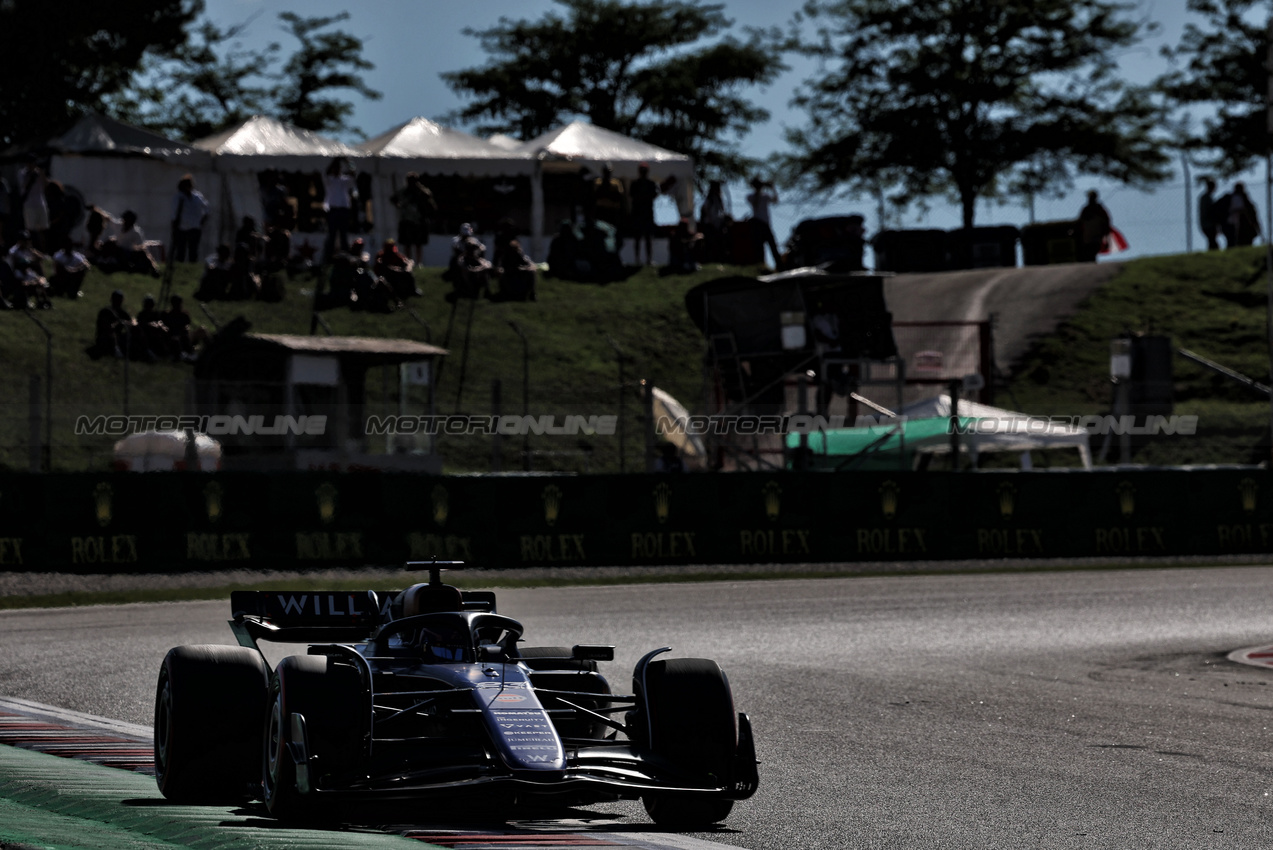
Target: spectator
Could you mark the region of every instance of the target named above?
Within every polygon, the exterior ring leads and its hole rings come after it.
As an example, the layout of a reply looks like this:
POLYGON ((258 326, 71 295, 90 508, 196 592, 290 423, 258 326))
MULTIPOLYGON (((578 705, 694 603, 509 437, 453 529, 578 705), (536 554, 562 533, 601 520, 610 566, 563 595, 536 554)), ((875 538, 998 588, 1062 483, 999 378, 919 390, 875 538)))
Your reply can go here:
POLYGON ((326 170, 323 181, 327 227, 327 234, 324 246, 324 262, 331 262, 338 242, 341 252, 349 249, 349 235, 354 189, 353 179, 346 168, 344 158, 338 157, 331 162, 326 170))
POLYGON ((46 234, 50 226, 50 216, 46 197, 47 179, 35 154, 29 154, 18 178, 18 189, 24 223, 23 228, 30 233, 33 244, 40 251, 45 247, 46 234))
POLYGON ((592 212, 595 220, 606 222, 617 229, 623 223, 625 196, 623 187, 620 181, 613 177, 612 167, 608 163, 602 166, 601 176, 592 183, 592 212))
POLYGON ((250 216, 244 216, 241 221, 241 225, 235 236, 235 245, 245 245, 249 258, 253 264, 258 264, 264 257, 265 237, 258 229, 254 218, 250 216))
POLYGON ((208 203, 202 194, 194 188, 194 180, 190 174, 186 174, 179 181, 172 205, 172 262, 198 262, 200 255, 199 250, 202 230, 206 221, 210 208, 208 203))
POLYGON ((725 260, 727 253, 725 249, 728 217, 722 194, 722 183, 718 179, 709 182, 707 194, 700 209, 699 229, 703 236, 702 252, 704 260, 708 262, 720 262, 725 260))
POLYGON ((86 209, 87 215, 85 226, 88 242, 85 247, 88 254, 93 255, 101 249, 101 245, 107 233, 107 228, 120 223, 110 213, 95 205, 89 204, 86 209))
POLYGON ((13 214, 9 182, 0 174, 0 246, 8 245, 8 235, 11 231, 10 222, 13 214))
POLYGON ((779 264, 779 253, 771 222, 771 207, 780 201, 773 183, 757 177, 751 180, 752 193, 747 196, 747 200, 752 209, 751 228, 754 243, 760 246, 761 263, 764 262, 764 246, 768 245, 776 269, 779 264))
POLYGON ((698 253, 703 235, 695 231, 691 221, 683 216, 679 222, 669 243, 670 262, 663 270, 664 274, 688 274, 699 270, 698 253))
POLYGON ((168 333, 168 346, 175 358, 188 359, 193 355, 194 347, 194 341, 191 331, 192 321, 190 315, 183 307, 183 300, 180 296, 174 295, 170 299, 170 309, 161 315, 161 320, 168 333))
POLYGON ((197 291, 194 296, 197 300, 204 301, 222 300, 226 298, 229 290, 231 268, 232 264, 232 252, 228 245, 223 244, 218 246, 215 253, 206 259, 204 271, 197 291))
POLYGON ((78 219, 82 211, 79 199, 74 195, 68 192, 60 181, 48 179, 45 186, 45 197, 49 215, 49 226, 46 237, 45 250, 51 252, 59 248, 70 234, 71 229, 78 219))
POLYGON ((1244 183, 1236 182, 1232 191, 1221 199, 1218 204, 1218 210, 1223 217, 1222 224, 1227 248, 1251 246, 1260 233, 1260 228, 1256 208, 1246 192, 1244 183))
POLYGON ((391 201, 398 210, 399 215, 398 230, 398 242, 413 262, 418 263, 422 260, 422 249, 428 242, 433 220, 439 210, 434 195, 415 172, 410 172, 406 175, 404 187, 391 197, 391 201))
POLYGON ((14 271, 10 258, 7 254, 0 256, 0 310, 20 309, 26 306, 25 295, 14 271))
POLYGON ((136 326, 134 333, 138 334, 140 341, 146 352, 146 359, 152 360, 171 355, 169 330, 164 323, 162 314, 157 310, 154 296, 147 294, 143 300, 143 307, 136 317, 136 326))
POLYGON ((384 281, 397 300, 404 300, 410 296, 423 294, 416 288, 413 272, 414 262, 399 251, 395 240, 387 239, 376 256, 373 266, 373 274, 384 281))
POLYGON ((497 256, 495 271, 499 279, 499 300, 533 301, 537 300, 537 267, 533 260, 523 251, 520 242, 514 239, 506 244, 503 249, 497 256))
POLYGON ((83 293, 81 289, 90 264, 86 257, 75 249, 69 236, 63 238, 62 248, 53 256, 54 271, 49 280, 51 294, 75 298, 82 297, 83 293))
POLYGON ((631 229, 635 242, 634 251, 635 261, 638 266, 642 265, 641 252, 642 242, 645 246, 645 263, 653 266, 652 241, 655 228, 654 206, 659 192, 659 186, 649 176, 649 165, 643 162, 638 167, 638 178, 632 182, 630 189, 631 213, 631 229))
POLYGON ((124 293, 120 290, 115 290, 110 297, 110 304, 99 311, 96 321, 95 336, 95 344, 87 350, 90 357, 95 360, 104 356, 112 356, 118 359, 122 359, 129 347, 129 341, 136 321, 123 309, 124 293))
POLYGON ((23 307, 32 302, 40 309, 49 309, 53 306, 49 298, 49 283, 45 277, 44 262, 48 258, 34 247, 32 236, 28 230, 19 232, 17 241, 9 250, 7 258, 15 280, 14 292, 16 297, 14 306, 23 307))
POLYGON ((117 270, 146 274, 159 278, 159 273, 149 250, 151 243, 146 240, 142 231, 137 225, 137 214, 131 210, 126 210, 121 217, 122 221, 119 233, 107 241, 113 245, 119 267, 117 270))
POLYGON ((1087 194, 1088 202, 1082 209, 1078 217, 1078 261, 1083 262, 1095 262, 1099 253, 1106 250, 1111 229, 1111 219, 1109 213, 1099 201, 1098 193, 1091 189, 1087 194))
POLYGON ((237 243, 234 248, 233 255, 229 271, 229 282, 226 298, 230 300, 256 300, 261 296, 262 283, 246 243, 237 243))
POLYGON ((1220 216, 1214 194, 1216 187, 1216 181, 1210 177, 1203 178, 1204 190, 1198 201, 1198 221, 1199 227, 1207 240, 1207 251, 1216 250, 1220 247, 1217 238, 1220 222, 1220 216))

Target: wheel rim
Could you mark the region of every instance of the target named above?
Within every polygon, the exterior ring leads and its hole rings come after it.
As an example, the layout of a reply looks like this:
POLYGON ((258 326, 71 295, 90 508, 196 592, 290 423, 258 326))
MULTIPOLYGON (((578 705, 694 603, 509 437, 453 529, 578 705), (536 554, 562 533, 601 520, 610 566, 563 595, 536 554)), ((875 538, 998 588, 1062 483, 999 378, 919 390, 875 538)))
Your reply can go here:
POLYGON ((266 769, 264 773, 264 782, 267 799, 272 799, 276 796, 279 783, 283 754, 283 748, 285 744, 282 726, 282 698, 280 694, 273 703, 270 714, 266 739, 266 769))
POLYGON ((159 695, 157 700, 156 721, 154 736, 155 748, 154 756, 157 775, 161 783, 167 771, 168 754, 171 744, 172 724, 171 720, 172 704, 172 691, 170 679, 165 675, 162 680, 159 695))

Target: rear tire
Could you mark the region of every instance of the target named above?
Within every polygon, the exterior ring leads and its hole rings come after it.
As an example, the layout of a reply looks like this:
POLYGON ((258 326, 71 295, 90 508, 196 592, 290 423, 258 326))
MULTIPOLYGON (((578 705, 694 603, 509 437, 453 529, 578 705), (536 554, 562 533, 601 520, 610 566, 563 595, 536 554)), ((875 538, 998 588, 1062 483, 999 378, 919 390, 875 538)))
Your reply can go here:
POLYGON ((291 716, 298 713, 304 716, 309 760, 309 781, 312 788, 330 787, 332 779, 355 764, 361 751, 363 734, 369 718, 364 689, 357 670, 322 656, 289 656, 280 662, 270 684, 263 745, 257 752, 264 753, 261 775, 266 806, 272 816, 281 820, 328 822, 339 819, 341 812, 312 794, 303 794, 297 787, 296 765, 289 746, 292 742, 291 716))
POLYGON ((154 754, 157 786, 166 799, 184 803, 205 804, 239 801, 253 797, 262 735, 261 720, 267 700, 268 670, 262 655, 251 649, 235 646, 210 645, 175 647, 166 655, 157 680, 154 716, 154 754))
MULTIPOLYGON (((709 787, 730 787, 733 761, 738 745, 737 717, 728 680, 715 661, 704 659, 670 659, 651 661, 645 675, 644 693, 648 714, 635 718, 646 727, 638 733, 638 741, 681 772, 685 784, 709 787)), ((732 810, 733 800, 696 795, 650 794, 642 798, 647 813, 660 826, 676 829, 701 829, 723 820, 732 810)))

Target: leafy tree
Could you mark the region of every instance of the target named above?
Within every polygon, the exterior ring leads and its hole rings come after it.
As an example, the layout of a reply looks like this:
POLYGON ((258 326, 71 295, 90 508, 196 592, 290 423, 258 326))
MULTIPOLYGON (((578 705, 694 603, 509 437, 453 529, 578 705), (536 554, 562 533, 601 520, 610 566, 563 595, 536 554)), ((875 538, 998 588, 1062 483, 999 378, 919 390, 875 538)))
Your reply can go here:
POLYGON ((0 55, 0 145, 41 142, 66 129, 73 120, 90 111, 104 111, 109 98, 126 87, 148 53, 163 54, 174 51, 187 40, 187 28, 203 9, 201 0, 136 0, 123 9, 115 4, 76 1, 63 3, 40 0, 8 0, 0 3, 0 32, 5 33, 7 47, 0 55))
POLYGON ((262 50, 246 50, 236 41, 251 24, 250 20, 224 29, 206 20, 196 29, 191 39, 174 50, 169 56, 151 58, 136 84, 112 100, 112 112, 118 118, 177 138, 198 139, 236 125, 255 114, 267 112, 270 95, 266 82, 278 45, 272 44, 262 50))
POLYGON ((1206 18, 1206 28, 1193 22, 1187 23, 1178 45, 1162 51, 1173 63, 1184 63, 1159 79, 1158 84, 1179 107, 1215 108, 1204 120, 1202 133, 1189 133, 1184 146, 1190 150, 1210 152, 1207 164, 1223 177, 1241 173, 1265 155, 1269 144, 1265 99, 1270 71, 1267 67, 1269 14, 1261 18, 1258 11, 1269 8, 1266 0, 1188 0, 1187 9, 1206 18))
POLYGON ((479 131, 504 132, 529 139, 578 116, 586 116, 593 124, 695 157, 700 169, 736 174, 747 166, 733 141, 769 115, 739 94, 744 87, 770 83, 785 67, 778 57, 777 33, 748 29, 744 41, 728 35, 706 45, 703 41, 721 36, 733 23, 723 15, 723 4, 700 5, 679 0, 626 3, 615 0, 557 0, 565 14, 549 13, 537 21, 500 19, 496 26, 483 30, 466 29, 464 34, 478 38, 491 59, 485 66, 441 74, 444 81, 455 91, 474 101, 448 118, 466 123, 480 122, 479 131))
POLYGON ((277 95, 277 117, 298 127, 318 132, 340 133, 352 130, 346 122, 355 107, 349 102, 319 95, 333 89, 349 89, 368 99, 379 100, 383 94, 368 87, 358 72, 371 69, 375 66, 362 56, 363 44, 360 39, 341 31, 323 31, 332 25, 348 19, 350 15, 347 11, 333 16, 303 18, 289 11, 278 15, 286 24, 289 33, 300 41, 300 48, 289 58, 282 72, 284 83, 277 95))
POLYGON ((938 195, 954 196, 961 207, 964 227, 973 227, 977 198, 1000 196, 1017 184, 1061 190, 1082 172, 1144 185, 1163 178, 1168 160, 1154 131, 1162 117, 1146 89, 1129 85, 1116 78, 1113 56, 1137 39, 1139 25, 1120 17, 1127 7, 1108 0, 927 0, 900 4, 891 0, 810 0, 793 22, 792 47, 818 60, 820 75, 805 82, 792 103, 808 113, 808 124, 787 132, 794 151, 782 158, 787 181, 816 191, 892 189, 899 205, 938 195), (803 43, 801 30, 808 24, 814 27, 813 39, 803 43))

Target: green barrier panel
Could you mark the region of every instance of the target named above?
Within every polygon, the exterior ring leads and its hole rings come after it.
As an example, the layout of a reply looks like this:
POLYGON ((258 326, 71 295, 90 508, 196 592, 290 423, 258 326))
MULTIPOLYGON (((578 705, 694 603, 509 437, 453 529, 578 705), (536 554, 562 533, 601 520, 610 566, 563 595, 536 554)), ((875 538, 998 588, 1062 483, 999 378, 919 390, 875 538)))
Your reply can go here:
POLYGON ((0 570, 67 569, 82 571, 171 571, 237 567, 302 569, 440 558, 490 566, 896 561, 959 558, 1227 555, 1273 552, 1273 478, 1258 468, 1105 470, 1089 472, 831 473, 781 471, 727 474, 437 476, 367 473, 191 473, 0 474, 0 570))

